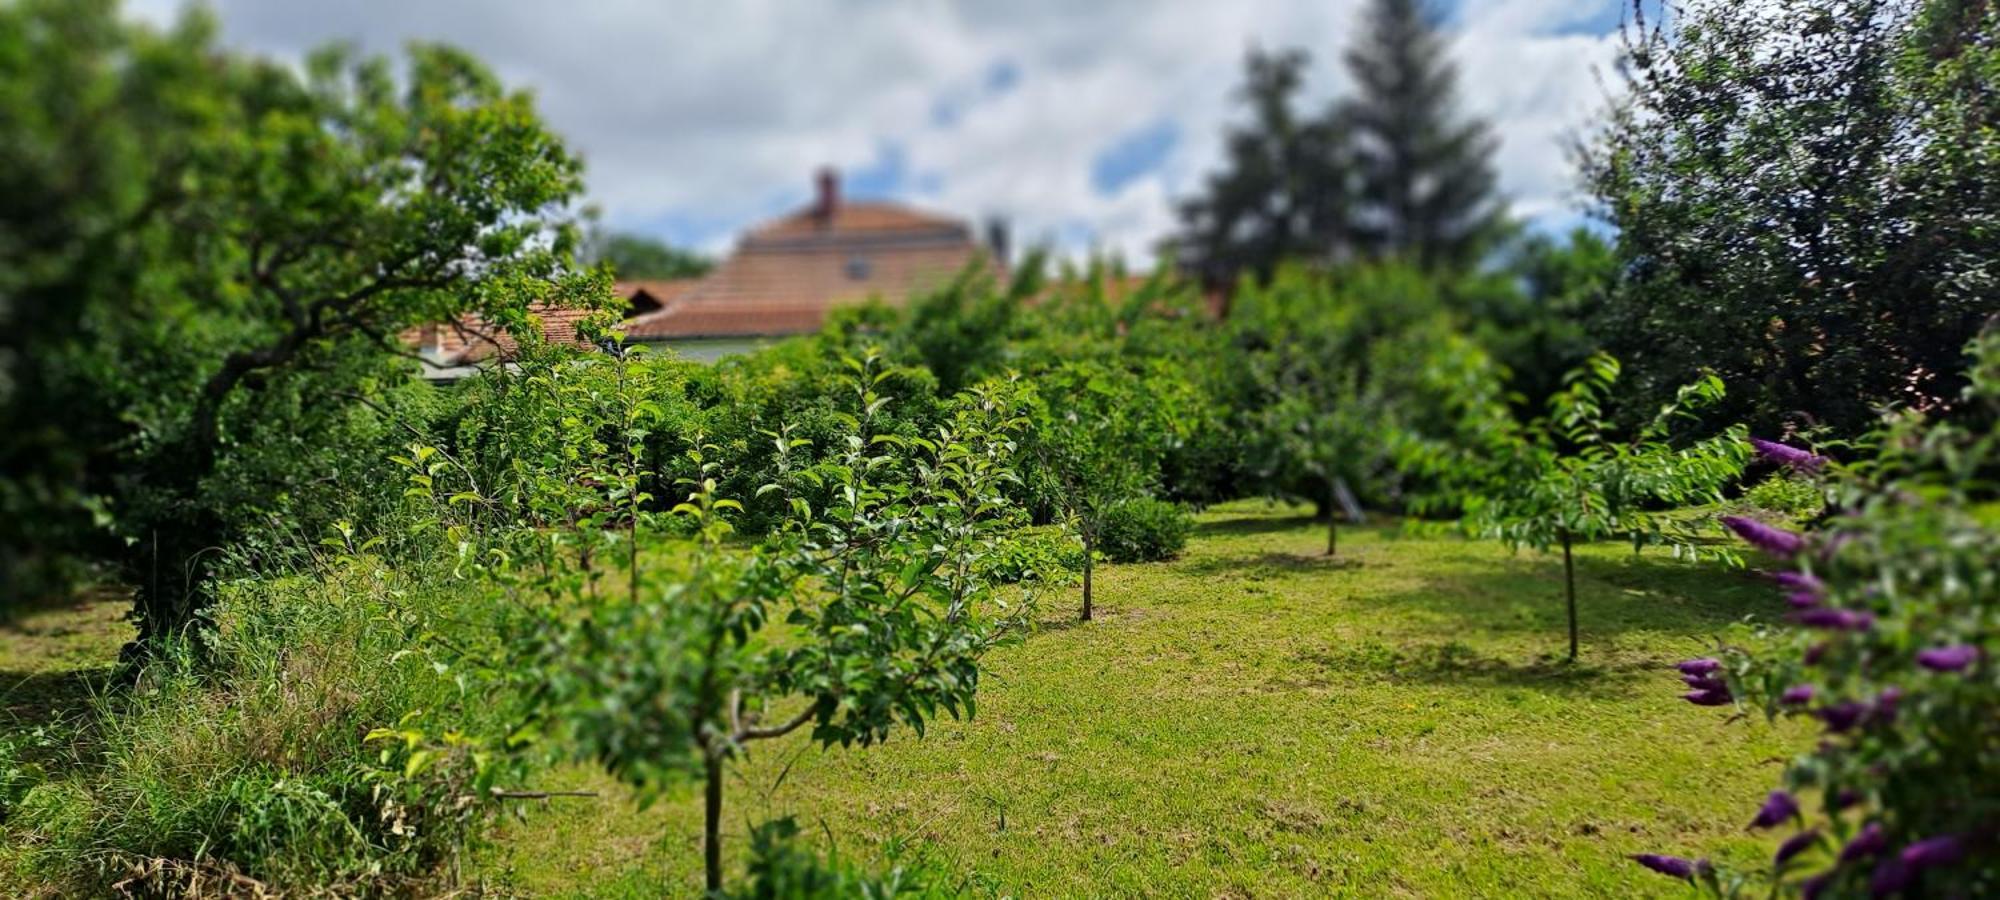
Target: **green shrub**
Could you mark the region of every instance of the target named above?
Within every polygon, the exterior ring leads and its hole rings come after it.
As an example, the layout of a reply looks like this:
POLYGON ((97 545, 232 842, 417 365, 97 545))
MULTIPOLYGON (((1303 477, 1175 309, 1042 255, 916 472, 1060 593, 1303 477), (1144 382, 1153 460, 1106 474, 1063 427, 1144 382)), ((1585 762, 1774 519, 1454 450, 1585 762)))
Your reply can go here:
POLYGON ((254 578, 224 583, 206 660, 169 654, 149 666, 134 687, 95 699, 88 741, 66 742, 57 757, 29 771, 17 751, 0 747, 0 799, 11 803, 1 824, 24 875, 69 894, 104 895, 111 882, 131 878, 142 894, 177 895, 198 879, 241 878, 280 892, 311 887, 342 894, 391 892, 434 876, 497 811, 489 789, 497 773, 518 775, 514 756, 485 752, 478 736, 504 735, 518 724, 525 702, 478 664, 507 605, 434 571, 401 572, 364 558, 331 562, 313 576, 254 578))
POLYGON ((981 561, 984 577, 1000 584, 1016 584, 1027 582, 1066 584, 1072 583, 1082 568, 1081 549, 1058 529, 1021 529, 1000 542, 993 552, 981 561))
POLYGON ((1752 508, 1800 520, 1809 519, 1817 515, 1824 507, 1824 497, 1819 486, 1808 479, 1787 471, 1779 471, 1772 474, 1744 493, 1743 502, 1752 508))
POLYGON ((1174 558, 1184 549, 1193 526, 1191 514, 1177 504, 1145 497, 1126 501, 1111 508, 1106 514, 1099 547, 1107 559, 1122 563, 1158 561, 1174 558))

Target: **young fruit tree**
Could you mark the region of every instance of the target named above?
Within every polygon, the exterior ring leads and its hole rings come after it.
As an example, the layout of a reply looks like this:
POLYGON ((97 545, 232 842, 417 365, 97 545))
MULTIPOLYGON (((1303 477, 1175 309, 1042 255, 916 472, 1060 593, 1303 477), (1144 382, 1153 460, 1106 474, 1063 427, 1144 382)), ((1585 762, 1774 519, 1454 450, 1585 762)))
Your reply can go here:
POLYGON ((1082 592, 1081 621, 1091 621, 1094 613, 1093 586, 1094 563, 1108 512, 1120 503, 1145 495, 1157 478, 1159 453, 1166 434, 1156 406, 1149 404, 1140 379, 1115 365, 1086 360, 1063 363, 1036 376, 1030 455, 1045 476, 1055 481, 1055 502, 1062 517, 1078 536, 1082 546, 1082 592))
POLYGON ((1464 524, 1472 533, 1544 552, 1560 547, 1564 568, 1564 594, 1569 640, 1568 659, 1574 661, 1580 652, 1573 545, 1605 539, 1629 540, 1636 552, 1649 545, 1669 544, 1677 556, 1696 552, 1696 522, 1674 512, 1675 507, 1721 500, 1721 489, 1739 476, 1750 454, 1740 427, 1679 447, 1671 441, 1675 425, 1722 398, 1725 386, 1711 375, 1681 387, 1675 401, 1662 407, 1629 441, 1617 438, 1603 408, 1619 374, 1619 362, 1601 352, 1565 377, 1566 387, 1550 399, 1548 416, 1521 428, 1508 428, 1494 437, 1488 469, 1479 475, 1485 485, 1464 497, 1464 524))
MULTIPOLYGON (((710 893, 722 888, 721 822, 727 765, 754 744, 806 729, 821 746, 873 745, 904 724, 921 735, 940 710, 954 717, 973 715, 982 654, 1011 633, 1033 602, 1025 593, 1008 603, 988 576, 985 560, 1020 517, 1001 491, 1012 479, 1021 389, 1012 382, 985 382, 956 397, 946 421, 924 436, 904 437, 877 430, 889 398, 876 394, 887 373, 877 357, 852 362, 855 397, 842 445, 796 475, 834 488, 824 509, 792 497, 792 517, 772 536, 754 546, 730 543, 727 516, 741 504, 716 495, 719 465, 699 447, 688 499, 673 509, 695 532, 676 565, 656 568, 642 554, 637 595, 617 591, 573 598, 577 608, 552 610, 540 656, 552 721, 575 749, 641 789, 643 797, 688 778, 704 783, 704 874, 710 893)), ((799 449, 782 433, 776 437, 782 457, 799 449)))
POLYGON ((1846 465, 1784 444, 1760 443, 1764 455, 1818 482, 1839 512, 1814 533, 1798 534, 1746 519, 1729 520, 1732 530, 1779 564, 1771 579, 1786 594, 1792 627, 1769 625, 1732 637, 1715 655, 1678 664, 1690 703, 1753 709, 1767 717, 1817 720, 1822 737, 1786 764, 1781 783, 1749 820, 1751 829, 1791 829, 1762 872, 1731 870, 1683 857, 1647 854, 1634 858, 1644 866, 1727 897, 1797 892, 1806 897, 1991 896, 2000 875, 2000 669, 1993 664, 2000 645, 2000 531, 1991 512, 1997 495, 1990 475, 2000 463, 2000 334, 1975 340, 1967 390, 1947 421, 1913 411, 1892 414, 1846 465))

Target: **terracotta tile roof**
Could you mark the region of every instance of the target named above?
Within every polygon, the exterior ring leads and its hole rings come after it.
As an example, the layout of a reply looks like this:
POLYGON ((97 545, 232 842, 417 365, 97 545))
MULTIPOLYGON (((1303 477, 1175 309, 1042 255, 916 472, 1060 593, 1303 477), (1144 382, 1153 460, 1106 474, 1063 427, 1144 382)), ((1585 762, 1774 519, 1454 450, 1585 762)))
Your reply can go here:
MULTIPOLYGON (((706 276, 698 279, 621 281, 614 290, 628 302, 628 319, 622 327, 627 339, 641 341, 717 337, 758 337, 796 335, 818 330, 834 307, 878 298, 893 305, 944 284, 983 257, 964 222, 885 202, 841 203, 833 174, 821 173, 820 200, 747 232, 732 255, 706 276)), ((405 336, 445 365, 461 365, 511 353, 517 345, 513 338, 470 318, 405 336)), ((537 308, 544 337, 554 342, 579 342, 575 326, 585 312, 537 308)))
POLYGON ((879 298, 888 303, 902 303, 912 295, 941 286, 983 256, 962 223, 888 203, 836 204, 828 215, 815 203, 749 232, 730 257, 695 285, 676 289, 663 309, 634 318, 623 327, 628 340, 795 335, 817 330, 833 307, 879 298))
POLYGON ((700 278, 627 280, 614 283, 614 292, 631 305, 632 315, 641 315, 665 308, 700 284, 700 278))
POLYGON ((817 238, 828 234, 855 235, 889 232, 937 232, 946 237, 969 241, 969 233, 965 225, 957 220, 916 210, 899 204, 883 202, 837 202, 829 214, 824 214, 816 203, 753 229, 745 235, 745 246, 801 238, 817 238))
MULTIPOLYGON (((511 357, 520 345, 513 335, 473 314, 453 322, 427 327, 419 340, 434 357, 449 365, 466 365, 497 357, 504 359, 511 357)), ((543 339, 550 342, 590 346, 577 332, 577 326, 592 314, 593 310, 535 304, 530 307, 543 339)))

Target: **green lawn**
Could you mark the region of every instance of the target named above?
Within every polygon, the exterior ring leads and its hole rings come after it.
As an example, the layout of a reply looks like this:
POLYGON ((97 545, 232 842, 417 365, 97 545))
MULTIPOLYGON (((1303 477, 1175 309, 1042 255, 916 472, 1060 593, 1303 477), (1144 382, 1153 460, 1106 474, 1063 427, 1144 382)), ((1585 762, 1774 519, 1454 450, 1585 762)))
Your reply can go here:
MULTIPOLYGON (((1393 530, 1347 529, 1339 562, 1322 559, 1323 532, 1293 511, 1240 503, 1206 514, 1186 556, 1176 562, 1102 569, 1099 622, 1072 625, 1074 596, 1050 597, 1038 633, 993 655, 976 721, 941 724, 920 740, 906 730, 878 749, 818 751, 799 736, 761 746, 729 788, 729 854, 737 859, 749 821, 787 813, 831 831, 845 854, 871 856, 901 841, 1023 897, 1164 896, 1168 897, 1685 895, 1685 889, 1622 858, 1642 850, 1701 854, 1753 863, 1770 849, 1742 829, 1785 757, 1809 735, 1682 704, 1671 662, 1703 651, 1707 638, 1746 615, 1778 612, 1776 592, 1745 572, 1684 564, 1610 545, 1587 548, 1579 560, 1584 663, 1564 666, 1559 560, 1491 545, 1405 537, 1393 530)), ((544 787, 594 787, 603 798, 552 801, 507 826, 474 866, 485 877, 537 895, 657 896, 662 882, 692 896, 699 882, 699 804, 691 789, 641 812, 602 774, 575 768, 553 774, 544 787)))

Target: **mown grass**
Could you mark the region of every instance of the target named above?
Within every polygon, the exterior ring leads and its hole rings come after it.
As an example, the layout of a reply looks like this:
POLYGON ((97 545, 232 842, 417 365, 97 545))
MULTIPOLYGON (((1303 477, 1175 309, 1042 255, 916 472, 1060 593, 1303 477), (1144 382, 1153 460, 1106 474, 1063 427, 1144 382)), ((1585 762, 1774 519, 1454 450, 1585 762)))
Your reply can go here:
MULTIPOLYGON (((1739 720, 1680 703, 1670 666, 1743 617, 1778 613, 1774 592, 1746 572, 1690 565, 1608 544, 1584 549, 1579 562, 1583 662, 1564 665, 1559 561, 1492 545, 1405 536, 1393 528, 1347 529, 1338 561, 1318 557, 1324 533, 1296 511, 1249 503, 1208 512, 1182 560, 1101 569, 1099 622, 1076 626, 1069 594, 1047 598, 1040 631, 992 656, 976 720, 936 725, 922 741, 906 730, 878 749, 818 751, 799 735, 759 749, 729 788, 729 854, 740 859, 748 823, 790 813, 855 856, 914 846, 1011 895, 1220 897, 1363 896, 1672 896, 1685 890, 1626 861, 1628 853, 1664 850, 1754 863, 1769 847, 1742 827, 1785 756, 1810 738, 1802 731, 1739 720)), ((646 896, 699 893, 699 802, 690 789, 642 812, 603 774, 577 767, 552 773, 544 787, 596 788, 602 799, 555 801, 504 827, 497 845, 479 858, 479 875, 538 896, 646 896)))

